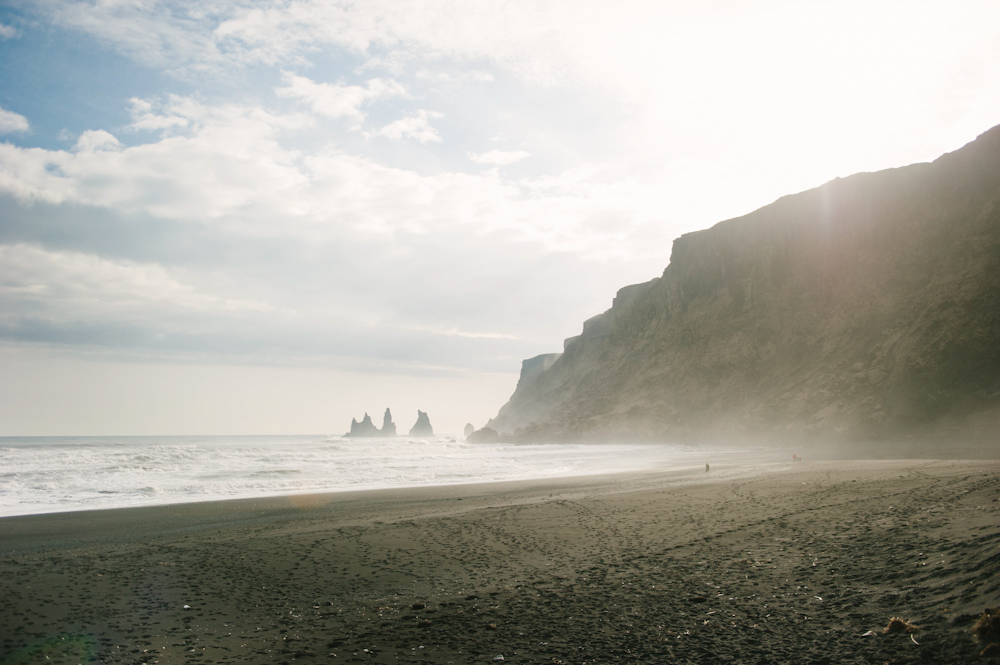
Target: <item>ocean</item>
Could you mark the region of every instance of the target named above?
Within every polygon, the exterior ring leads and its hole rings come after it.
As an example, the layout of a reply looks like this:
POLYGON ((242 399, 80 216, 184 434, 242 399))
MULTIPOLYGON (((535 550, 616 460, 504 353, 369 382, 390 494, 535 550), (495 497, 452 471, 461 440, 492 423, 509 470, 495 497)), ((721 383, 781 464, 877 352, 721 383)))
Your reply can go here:
POLYGON ((306 493, 534 479, 698 465, 701 453, 687 446, 659 444, 469 444, 455 437, 350 439, 339 436, 309 436, 6 437, 0 438, 0 516, 8 516, 306 493))

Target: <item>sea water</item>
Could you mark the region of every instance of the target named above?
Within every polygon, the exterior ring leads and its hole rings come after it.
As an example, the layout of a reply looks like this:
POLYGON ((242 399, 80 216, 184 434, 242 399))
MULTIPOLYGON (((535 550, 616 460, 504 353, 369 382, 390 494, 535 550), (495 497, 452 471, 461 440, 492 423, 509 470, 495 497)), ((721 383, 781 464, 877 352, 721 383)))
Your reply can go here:
POLYGON ((661 444, 468 444, 456 437, 351 439, 338 436, 263 436, 165 437, 0 437, 0 516, 5 516, 306 493, 546 478, 697 464, 697 452, 684 446, 661 444))

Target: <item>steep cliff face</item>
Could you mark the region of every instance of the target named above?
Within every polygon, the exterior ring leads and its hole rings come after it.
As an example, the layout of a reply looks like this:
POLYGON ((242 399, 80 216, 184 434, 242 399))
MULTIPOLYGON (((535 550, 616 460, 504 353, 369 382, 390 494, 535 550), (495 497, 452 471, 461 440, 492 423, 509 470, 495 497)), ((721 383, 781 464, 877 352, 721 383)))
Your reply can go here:
POLYGON ((930 163, 837 179, 818 188, 783 198, 751 214, 675 239, 669 265, 660 278, 620 290, 610 310, 585 322, 582 335, 565 340, 564 352, 526 361, 516 392, 489 426, 527 438, 658 438, 677 435, 755 434, 811 432, 853 437, 917 431, 932 425, 964 426, 970 416, 1000 408, 1000 126, 961 149, 930 163))
POLYGON ((509 432, 528 425, 536 421, 544 421, 548 414, 568 397, 558 390, 559 385, 546 385, 549 379, 562 379, 559 372, 546 372, 563 355, 560 353, 550 353, 523 360, 518 384, 509 402, 502 407, 496 418, 490 420, 487 426, 509 432))

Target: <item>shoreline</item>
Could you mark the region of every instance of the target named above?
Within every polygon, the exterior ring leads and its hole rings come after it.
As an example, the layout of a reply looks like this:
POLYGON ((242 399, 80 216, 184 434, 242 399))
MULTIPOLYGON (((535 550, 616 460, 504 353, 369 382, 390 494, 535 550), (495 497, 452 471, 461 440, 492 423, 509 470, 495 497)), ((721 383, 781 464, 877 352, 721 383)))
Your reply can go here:
POLYGON ((242 438, 220 437, 218 441, 192 447, 170 436, 163 445, 148 451, 144 444, 122 447, 102 440, 53 444, 43 437, 37 446, 23 443, 1 453, 10 453, 7 477, 0 484, 0 518, 19 516, 311 494, 527 480, 544 480, 570 476, 689 467, 706 453, 675 444, 626 444, 622 447, 555 444, 548 446, 529 445, 525 455, 519 454, 520 445, 455 445, 454 441, 433 440, 427 445, 387 444, 385 439, 357 444, 319 442, 304 446, 255 446, 242 438), (83 461, 79 466, 72 462, 78 443, 83 461))
MULTIPOLYGON (((725 480, 725 472, 738 464, 722 463, 712 467, 716 475, 706 479, 703 467, 695 466, 666 470, 624 471, 527 479, 301 493, 95 509, 72 510, 0 517, 0 557, 44 546, 63 547, 79 544, 125 542, 149 536, 192 531, 219 526, 234 527, 243 524, 261 524, 343 513, 418 507, 437 503, 436 513, 452 505, 447 502, 462 500, 472 504, 454 505, 454 511, 480 508, 490 503, 505 505, 553 499, 557 491, 559 496, 593 495, 622 491, 634 491, 636 485, 674 481, 707 482, 725 480)), ((784 463, 764 462, 780 469, 784 463)))
POLYGON ((687 469, 696 469, 703 463, 702 458, 706 457, 714 463, 721 459, 723 464, 742 463, 749 461, 785 461, 784 449, 775 449, 736 447, 717 447, 700 449, 693 447, 675 453, 676 457, 665 459, 652 456, 646 457, 643 465, 611 470, 586 472, 572 471, 561 474, 523 477, 514 479, 484 479, 437 482, 418 482, 393 486, 347 486, 324 489, 310 489, 273 492, 252 492, 242 495, 216 496, 203 497, 178 495, 157 501, 95 507, 76 505, 60 508, 49 505, 38 508, 38 512, 16 513, 0 516, 0 521, 12 518, 68 513, 98 512, 108 510, 125 510, 235 501, 262 501, 300 496, 323 496, 364 492, 388 492, 461 486, 492 485, 501 485, 505 483, 544 483, 576 478, 596 478, 613 475, 661 473, 687 469), (699 461, 692 461, 692 456, 699 461))
POLYGON ((0 606, 0 662, 31 662, 212 663, 368 662, 491 663, 498 654, 515 663, 698 662, 965 662, 984 649, 968 632, 979 611, 1000 604, 1000 575, 994 555, 1000 546, 1000 461, 885 460, 713 463, 710 473, 697 469, 305 495, 0 518, 0 588, 9 602, 0 606), (885 626, 891 616, 903 616, 921 627, 913 643, 906 637, 860 637, 885 626))
MULTIPOLYGON (((925 459, 946 460, 1000 460, 1000 444, 989 437, 981 440, 957 442, 943 449, 938 440, 888 440, 835 445, 821 448, 812 444, 792 444, 759 445, 746 442, 729 442, 682 444, 668 443, 664 446, 684 446, 679 458, 667 461, 650 459, 645 467, 609 471, 575 472, 559 475, 497 480, 476 480, 391 486, 342 487, 320 490, 310 489, 271 493, 252 492, 240 495, 183 498, 171 497, 163 501, 95 507, 77 505, 61 508, 47 505, 34 512, 0 515, 0 521, 16 518, 73 513, 84 513, 153 508, 238 501, 261 501, 289 499, 296 496, 323 496, 364 492, 389 492, 450 487, 486 485, 501 485, 505 483, 544 483, 576 478, 598 478, 609 475, 670 473, 686 469, 698 469, 705 461, 720 469, 725 465, 756 463, 784 463, 794 451, 812 461, 903 460, 925 459), (692 459, 702 460, 692 463, 692 459)), ((101 437, 65 437, 83 439, 101 437)), ((654 442, 642 445, 655 446, 654 442)))

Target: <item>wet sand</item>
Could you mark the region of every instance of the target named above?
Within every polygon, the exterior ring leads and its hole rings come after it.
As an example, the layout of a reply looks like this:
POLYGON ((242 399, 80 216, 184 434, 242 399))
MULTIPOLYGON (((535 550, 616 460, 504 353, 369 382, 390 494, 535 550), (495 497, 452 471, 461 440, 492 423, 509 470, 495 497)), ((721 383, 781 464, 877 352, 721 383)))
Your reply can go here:
POLYGON ((727 464, 676 472, 247 500, 0 519, 0 658, 5 663, 495 663, 658 663, 854 663, 991 662, 969 630, 984 608, 1000 606, 1000 461, 910 460, 727 464), (916 635, 861 636, 870 629, 880 631, 896 615, 919 626, 916 635))

